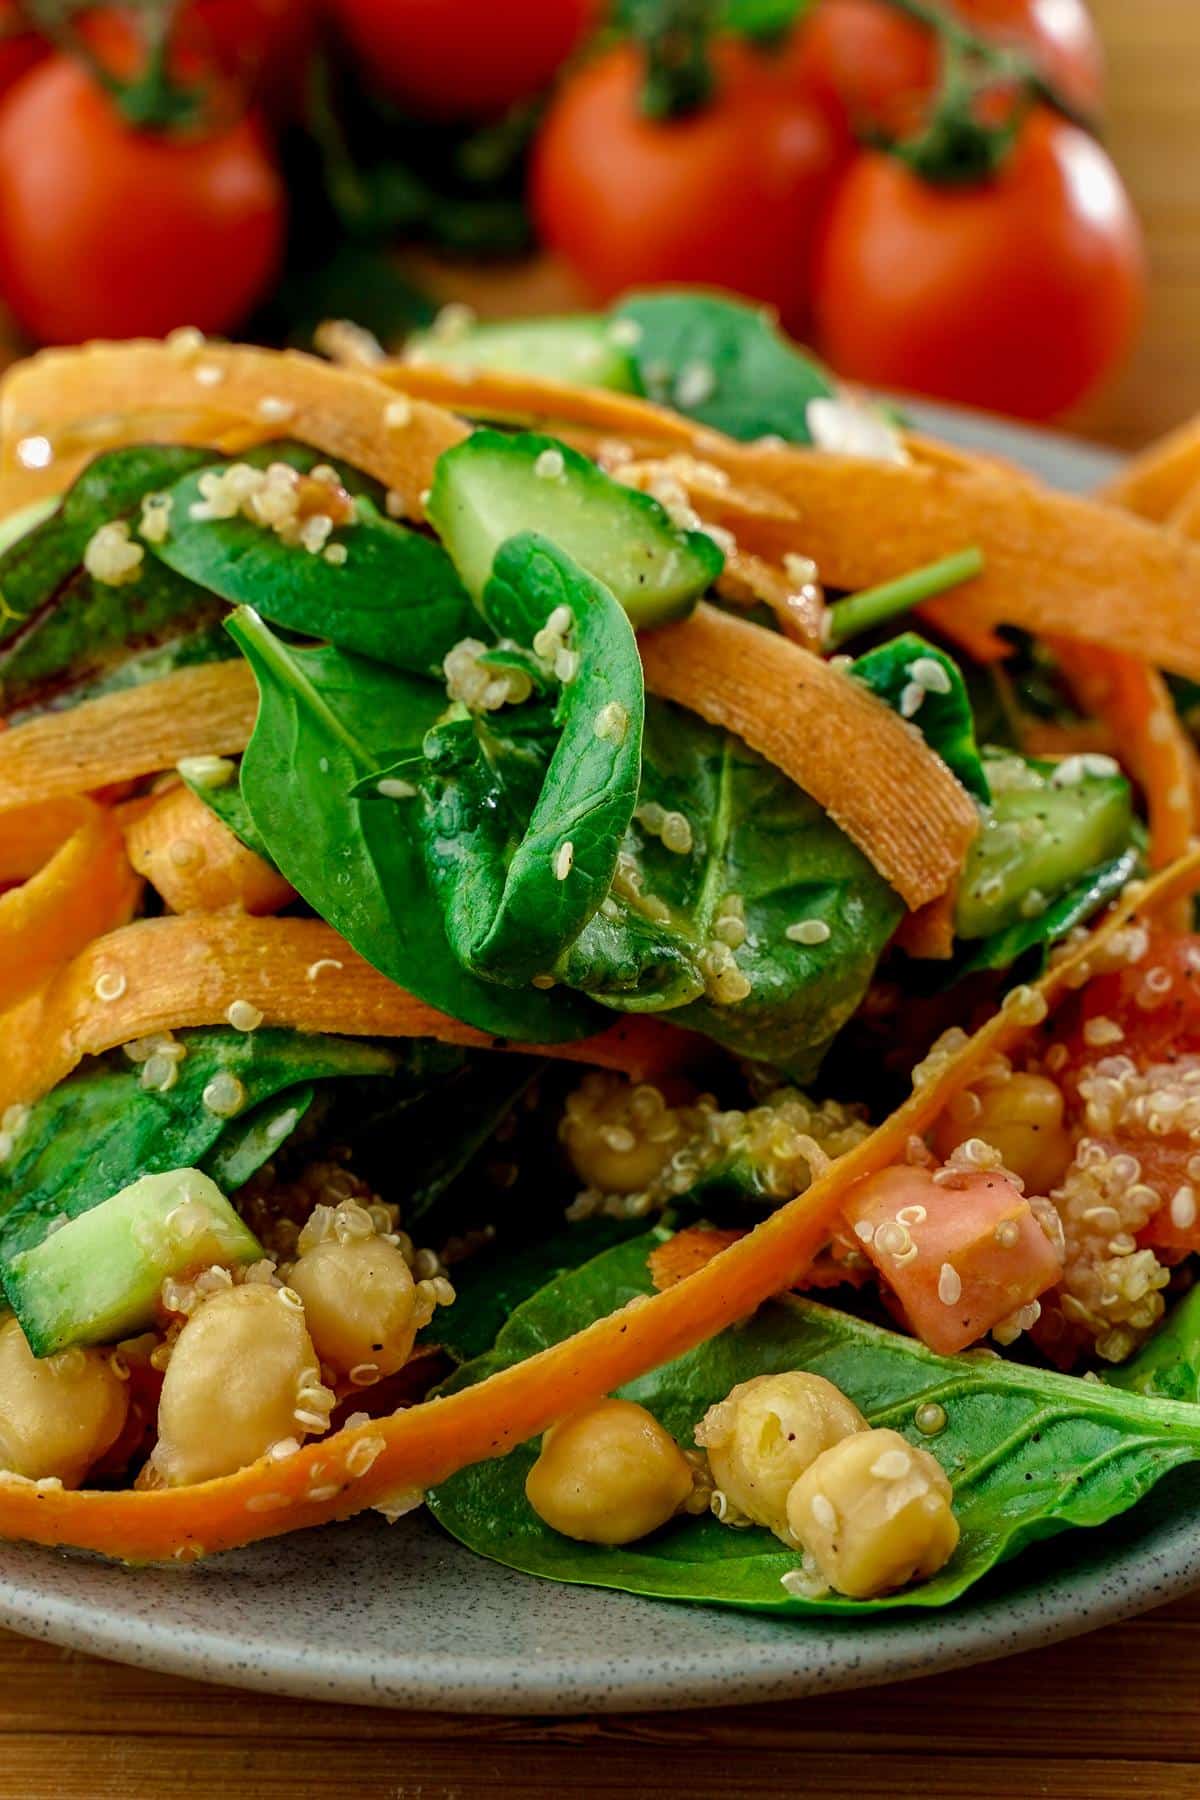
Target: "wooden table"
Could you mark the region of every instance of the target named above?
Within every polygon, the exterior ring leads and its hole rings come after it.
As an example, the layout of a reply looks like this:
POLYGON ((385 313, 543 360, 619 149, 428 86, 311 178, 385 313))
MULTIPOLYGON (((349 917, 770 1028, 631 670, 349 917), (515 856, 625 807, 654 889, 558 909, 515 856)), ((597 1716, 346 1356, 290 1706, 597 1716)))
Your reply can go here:
MULTIPOLYGON (((357 1800, 469 1800, 473 1796, 639 1796, 661 1788, 691 1799, 820 1794, 832 1800, 869 1800, 894 1795, 923 1800, 1128 1800, 1195 1800, 1200 1794, 1200 1602, 1200 1597, 1080 1642, 916 1684, 792 1705, 664 1716, 515 1721, 392 1714, 287 1702, 130 1671, 0 1634, 0 1797, 4 1800, 147 1800, 179 1793, 193 1800, 348 1795, 357 1800)), ((1113 95, 1110 139, 1148 222, 1155 286, 1145 339, 1127 374, 1077 417, 1078 427, 1118 444, 1140 443, 1200 408, 1200 0, 1092 0, 1110 43, 1113 95)), ((702 1628, 697 1615, 680 1615, 681 1630, 702 1628)))

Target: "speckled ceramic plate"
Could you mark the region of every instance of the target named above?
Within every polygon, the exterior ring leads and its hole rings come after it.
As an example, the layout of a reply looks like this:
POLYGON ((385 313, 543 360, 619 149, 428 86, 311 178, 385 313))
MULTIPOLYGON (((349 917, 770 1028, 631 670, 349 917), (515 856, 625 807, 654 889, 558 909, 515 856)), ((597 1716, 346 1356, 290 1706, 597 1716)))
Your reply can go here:
MULTIPOLYGON (((191 1569, 133 1571, 23 1545, 0 1545, 0 1622, 22 1632, 132 1663, 303 1697, 460 1711, 549 1712, 694 1706, 788 1697, 915 1676, 1065 1638, 1175 1597, 1200 1581, 1200 1471, 1181 1471, 1131 1514, 1095 1535, 1076 1531, 995 1574, 962 1604, 941 1615, 890 1614, 873 1623, 797 1622, 672 1604, 536 1581, 476 1558, 417 1515, 389 1528, 376 1516, 224 1555, 191 1569)), ((923 426, 959 442, 1021 461, 1060 486, 1086 491, 1111 470, 1111 458, 1085 447, 949 410, 914 407, 923 426)))

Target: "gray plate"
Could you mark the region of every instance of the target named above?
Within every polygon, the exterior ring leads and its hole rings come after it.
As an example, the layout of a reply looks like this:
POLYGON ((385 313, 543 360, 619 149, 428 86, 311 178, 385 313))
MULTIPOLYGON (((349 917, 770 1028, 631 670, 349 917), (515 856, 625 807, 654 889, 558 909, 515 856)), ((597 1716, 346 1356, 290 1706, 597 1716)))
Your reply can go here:
MULTIPOLYGON (((225 1555, 195 1568, 134 1571, 24 1545, 0 1545, 0 1622, 27 1634, 138 1664, 298 1696, 385 1705, 495 1712, 558 1712, 691 1706, 784 1698, 920 1675, 1054 1641, 1150 1607, 1200 1583, 1200 1471, 1182 1471, 1133 1514, 1095 1535, 1076 1531, 993 1576, 963 1604, 942 1615, 889 1615, 874 1623, 802 1622, 676 1605, 536 1581, 476 1558, 417 1516, 389 1528, 374 1517, 225 1555)), ((1111 471, 1114 460, 1099 451, 947 409, 913 407, 922 425, 964 444, 1019 460, 1062 487, 1087 490, 1111 471)))

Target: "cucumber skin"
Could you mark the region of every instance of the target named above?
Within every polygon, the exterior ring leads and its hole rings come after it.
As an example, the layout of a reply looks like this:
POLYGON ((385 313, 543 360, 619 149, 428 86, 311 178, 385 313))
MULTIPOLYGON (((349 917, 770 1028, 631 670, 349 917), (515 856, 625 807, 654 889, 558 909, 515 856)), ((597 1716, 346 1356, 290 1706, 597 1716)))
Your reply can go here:
POLYGON ((161 1280, 215 1262, 229 1265, 255 1261, 266 1253, 215 1184, 199 1170, 184 1169, 143 1177, 0 1266, 0 1283, 35 1356, 46 1357, 70 1347, 116 1342, 152 1323, 161 1280), (166 1230, 167 1214, 185 1201, 204 1208, 210 1215, 211 1227, 182 1239, 166 1230), (130 1278, 120 1286, 122 1272, 130 1278))
POLYGON ((460 577, 479 605, 501 543, 530 529, 546 537, 613 593, 638 629, 648 629, 685 616, 722 571, 725 558, 708 535, 676 526, 656 499, 613 481, 588 458, 552 438, 533 433, 510 435, 483 428, 439 458, 425 513, 454 561, 460 577), (562 461, 559 475, 538 475, 536 465, 548 452, 562 461))
POLYGON ((1035 889, 1051 900, 1091 870, 1127 850, 1132 837, 1133 819, 1130 786, 1121 776, 1087 776, 1075 784, 1056 787, 1048 777, 1055 765, 1035 762, 1032 767, 1043 778, 1041 787, 995 792, 990 819, 970 853, 956 908, 956 934, 967 940, 984 939, 1022 919, 1022 903, 1035 889), (1044 828, 1028 849, 1013 847, 994 853, 988 849, 989 826, 1023 822, 1030 819, 1040 819, 1044 828), (981 894, 980 886, 997 877, 1003 884, 998 894, 981 894))
POLYGON ((418 332, 408 340, 405 355, 412 362, 470 369, 475 368, 546 378, 572 384, 638 395, 642 392, 635 361, 613 336, 614 321, 604 315, 586 314, 477 324, 454 337, 439 336, 435 331, 418 332))

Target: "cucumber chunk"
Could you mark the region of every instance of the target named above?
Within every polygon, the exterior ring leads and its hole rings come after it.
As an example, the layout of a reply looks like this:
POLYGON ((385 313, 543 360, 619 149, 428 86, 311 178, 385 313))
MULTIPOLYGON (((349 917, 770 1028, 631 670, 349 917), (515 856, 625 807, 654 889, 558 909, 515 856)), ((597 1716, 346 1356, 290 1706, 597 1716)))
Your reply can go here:
POLYGON ((589 459, 547 436, 481 430, 440 457, 425 512, 450 554, 466 587, 479 603, 502 542, 529 530, 546 537, 613 593, 639 630, 685 615, 723 568, 723 555, 710 536, 676 526, 658 502, 611 479, 589 459))
POLYGON ((12 1258, 0 1270, 4 1292, 35 1355, 45 1357, 71 1346, 112 1343, 148 1327, 153 1321, 162 1280, 215 1264, 227 1266, 251 1262, 265 1255, 261 1246, 211 1179, 196 1169, 187 1168, 145 1176, 12 1258))
POLYGON ((629 334, 629 326, 605 316, 592 314, 477 324, 452 337, 439 334, 436 330, 417 333, 409 341, 405 352, 409 361, 470 368, 482 368, 561 380, 568 383, 634 393, 641 391, 634 362, 622 339, 629 334))
POLYGON ((1130 844, 1133 822, 1129 783, 1117 773, 1107 773, 1108 758, 1073 757, 1060 764, 1027 760, 1014 754, 984 758, 994 800, 968 858, 956 906, 955 929, 961 938, 979 939, 1036 915, 1046 903, 1079 881, 1089 870, 1121 854, 1130 844))

